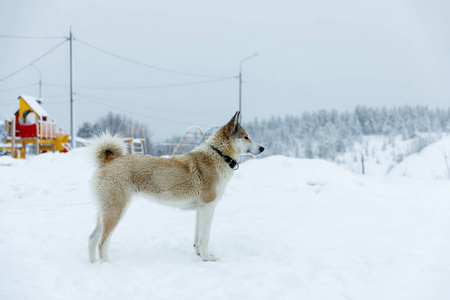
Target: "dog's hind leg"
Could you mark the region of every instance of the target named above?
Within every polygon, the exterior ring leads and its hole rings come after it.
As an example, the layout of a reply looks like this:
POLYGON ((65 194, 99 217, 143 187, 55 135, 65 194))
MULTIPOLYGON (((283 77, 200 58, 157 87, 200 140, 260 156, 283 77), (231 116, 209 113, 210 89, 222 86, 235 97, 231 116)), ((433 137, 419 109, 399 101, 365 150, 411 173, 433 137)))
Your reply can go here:
POLYGON ((88 249, 90 262, 93 263, 95 262, 96 248, 97 245, 100 238, 101 230, 101 220, 100 213, 97 218, 97 222, 96 226, 93 231, 89 237, 88 249))
POLYGON ((198 213, 198 237, 196 246, 196 250, 200 255, 203 261, 215 261, 219 259, 209 253, 208 247, 210 235, 210 231, 214 212, 215 206, 210 204, 206 204, 206 205, 199 207, 197 211, 198 213))
POLYGON ((196 212, 195 232, 194 245, 195 253, 199 256, 201 256, 199 249, 199 209, 197 209, 196 212))
POLYGON ((111 237, 113 231, 119 222, 128 203, 127 199, 123 199, 122 201, 118 201, 111 205, 105 210, 103 211, 102 216, 102 232, 100 242, 98 246, 99 250, 100 261, 105 262, 109 261, 108 256, 108 252, 109 244, 111 237))

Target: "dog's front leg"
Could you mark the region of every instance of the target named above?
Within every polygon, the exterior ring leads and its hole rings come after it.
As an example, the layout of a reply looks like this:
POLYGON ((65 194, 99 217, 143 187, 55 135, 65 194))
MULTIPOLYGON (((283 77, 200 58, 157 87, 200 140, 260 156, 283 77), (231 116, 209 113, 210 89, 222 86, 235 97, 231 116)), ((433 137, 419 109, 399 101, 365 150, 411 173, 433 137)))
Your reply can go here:
POLYGON ((196 246, 196 251, 201 257, 205 261, 215 261, 219 259, 210 254, 208 248, 210 233, 211 226, 214 212, 214 205, 210 204, 205 205, 201 206, 197 209, 197 222, 196 226, 198 230, 196 246))
POLYGON ((199 249, 199 209, 197 209, 196 212, 195 232, 194 244, 195 252, 198 256, 201 256, 199 249))

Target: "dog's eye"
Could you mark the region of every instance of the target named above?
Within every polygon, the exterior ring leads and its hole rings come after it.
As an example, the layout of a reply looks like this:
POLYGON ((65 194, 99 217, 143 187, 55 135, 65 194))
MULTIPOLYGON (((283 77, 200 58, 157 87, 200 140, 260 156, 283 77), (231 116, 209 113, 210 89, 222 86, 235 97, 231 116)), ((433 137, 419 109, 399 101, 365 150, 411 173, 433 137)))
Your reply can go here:
POLYGON ((249 137, 247 136, 245 136, 244 139, 249 140, 249 137))

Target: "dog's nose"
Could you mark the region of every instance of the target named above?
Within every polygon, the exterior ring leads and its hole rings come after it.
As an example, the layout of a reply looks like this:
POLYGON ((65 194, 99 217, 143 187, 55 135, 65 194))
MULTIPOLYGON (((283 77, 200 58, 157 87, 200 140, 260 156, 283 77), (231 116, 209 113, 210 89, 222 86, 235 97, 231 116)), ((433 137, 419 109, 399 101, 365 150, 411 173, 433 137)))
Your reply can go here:
POLYGON ((264 151, 265 148, 261 146, 260 145, 259 151, 260 149, 260 153, 264 151))

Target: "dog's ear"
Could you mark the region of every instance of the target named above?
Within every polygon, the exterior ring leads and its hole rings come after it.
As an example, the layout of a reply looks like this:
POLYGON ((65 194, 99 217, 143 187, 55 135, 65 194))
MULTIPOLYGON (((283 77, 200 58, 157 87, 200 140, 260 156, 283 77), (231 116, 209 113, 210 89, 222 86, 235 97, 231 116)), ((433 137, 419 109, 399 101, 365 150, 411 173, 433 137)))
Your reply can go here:
POLYGON ((234 123, 234 127, 238 127, 237 126, 240 122, 240 111, 237 111, 234 116, 233 118, 234 120, 233 125, 234 123))
POLYGON ((241 112, 237 111, 230 121, 225 125, 226 130, 229 134, 233 134, 237 131, 237 127, 239 124, 239 119, 240 113, 241 112))

